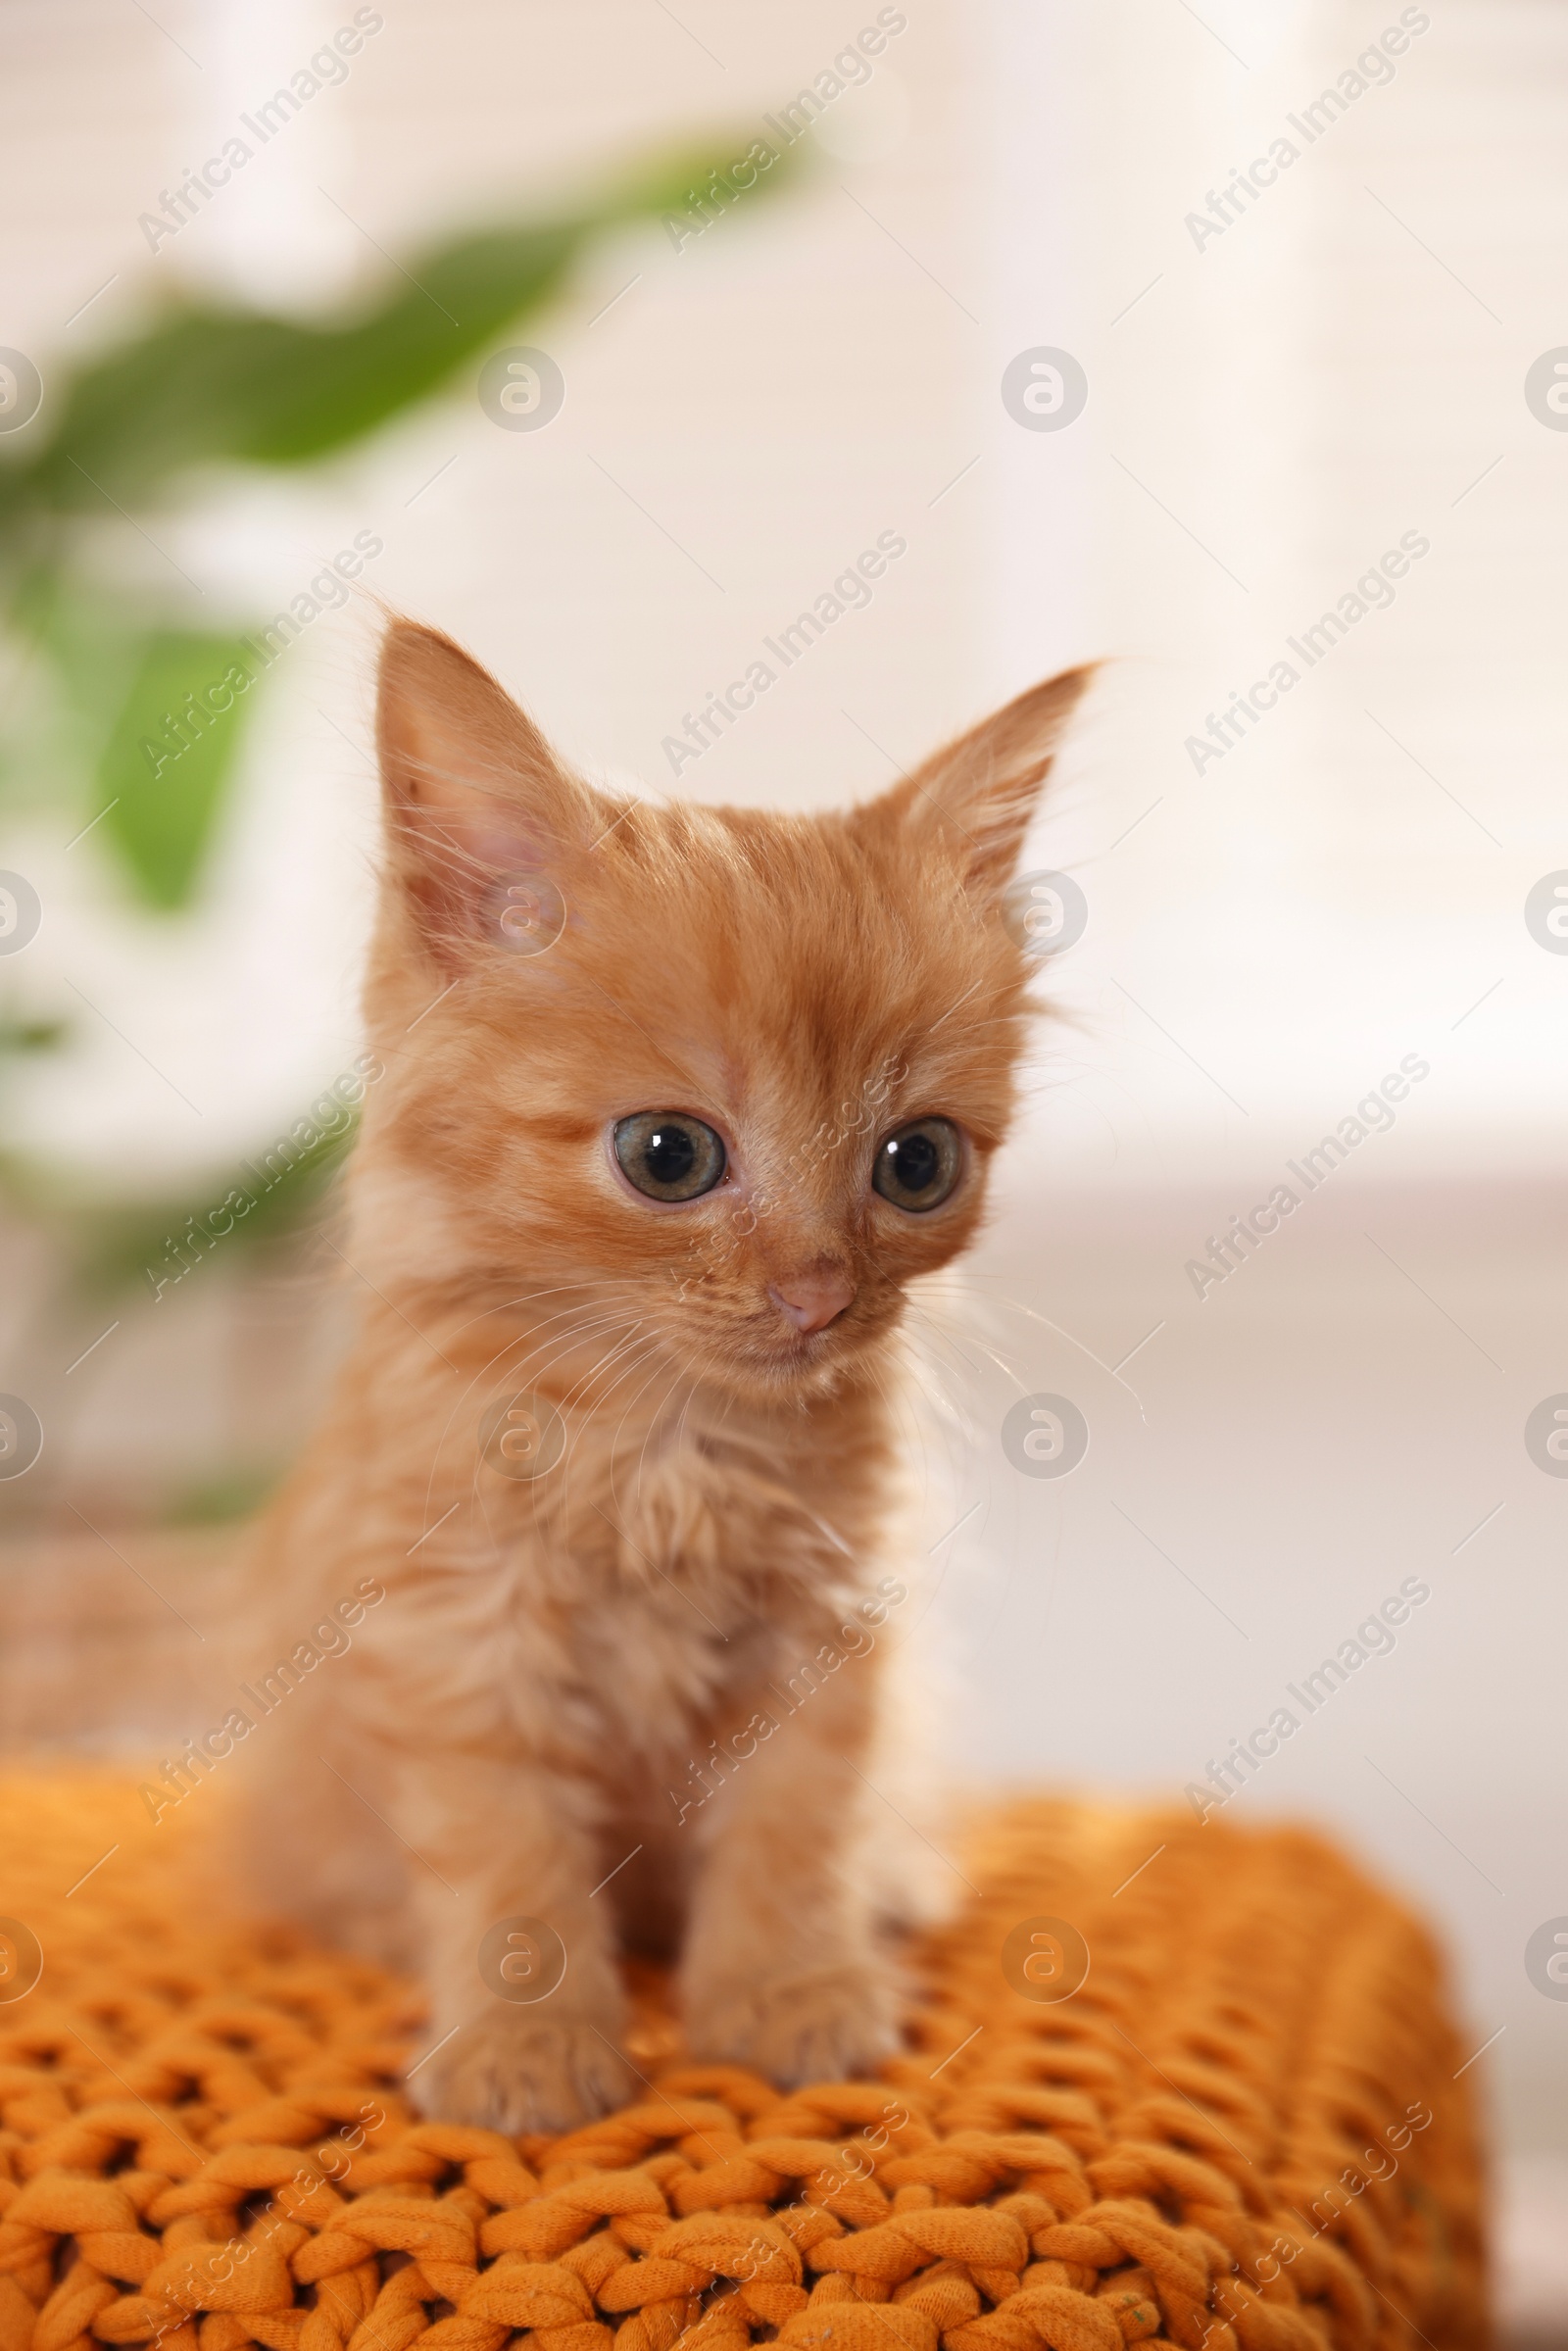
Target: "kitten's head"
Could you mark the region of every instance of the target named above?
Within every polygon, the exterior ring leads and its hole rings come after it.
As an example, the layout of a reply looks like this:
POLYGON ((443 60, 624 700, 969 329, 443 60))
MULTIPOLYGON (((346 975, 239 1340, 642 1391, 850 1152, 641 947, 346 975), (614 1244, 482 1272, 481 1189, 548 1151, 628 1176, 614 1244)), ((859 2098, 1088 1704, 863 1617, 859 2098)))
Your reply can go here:
POLYGON ((611 800, 573 777, 496 682, 439 634, 398 621, 383 647, 378 719, 388 856, 368 999, 374 1040, 390 1073, 375 1093, 358 1183, 383 1269, 401 1279, 539 1299, 540 1314, 586 1284, 684 1368, 750 1394, 823 1391, 884 1342, 901 1314, 906 1283, 949 1263, 976 1232, 990 1160, 1009 1124, 1030 967, 1001 906, 1050 757, 1089 673, 1075 670, 1035 688, 877 799, 848 812, 808 817, 611 800))

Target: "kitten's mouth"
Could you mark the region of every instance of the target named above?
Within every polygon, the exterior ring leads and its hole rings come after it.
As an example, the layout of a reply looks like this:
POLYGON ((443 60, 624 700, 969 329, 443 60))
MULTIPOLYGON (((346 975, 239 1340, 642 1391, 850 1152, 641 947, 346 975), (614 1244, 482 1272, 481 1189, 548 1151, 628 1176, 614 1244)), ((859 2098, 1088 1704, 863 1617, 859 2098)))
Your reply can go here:
POLYGON ((866 1313, 858 1301, 828 1323, 810 1332, 794 1329, 780 1316, 752 1317, 732 1342, 731 1357, 737 1369, 769 1391, 833 1383, 858 1359, 881 1325, 880 1318, 866 1313))
POLYGON ((738 1311, 715 1303, 712 1316, 684 1317, 664 1327, 665 1342, 700 1380, 742 1387, 761 1396, 831 1389, 888 1336, 899 1317, 899 1299, 868 1296, 863 1289, 848 1307, 815 1330, 802 1331, 774 1308, 755 1304, 738 1311))
POLYGON ((814 1332, 803 1333, 788 1331, 779 1335, 770 1350, 775 1360, 787 1368, 810 1368, 842 1354, 849 1335, 838 1322, 814 1332))

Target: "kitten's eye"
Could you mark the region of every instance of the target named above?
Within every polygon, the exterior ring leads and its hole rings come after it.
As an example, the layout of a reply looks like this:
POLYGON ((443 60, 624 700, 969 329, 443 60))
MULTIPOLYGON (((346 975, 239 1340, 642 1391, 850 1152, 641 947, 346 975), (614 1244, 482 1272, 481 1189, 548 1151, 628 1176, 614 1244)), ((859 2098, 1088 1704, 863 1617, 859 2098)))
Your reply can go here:
POLYGON ((878 1149, 873 1174, 873 1187, 880 1196, 906 1211, 923 1212, 941 1205, 954 1192, 962 1173, 963 1151, 958 1129, 945 1117, 928 1117, 909 1123, 886 1139, 878 1149))
POLYGON ((655 1200, 681 1201, 700 1197, 717 1185, 726 1168, 726 1153, 720 1137, 701 1120, 684 1112, 639 1113, 616 1122, 612 1145, 621 1170, 638 1191, 655 1200))

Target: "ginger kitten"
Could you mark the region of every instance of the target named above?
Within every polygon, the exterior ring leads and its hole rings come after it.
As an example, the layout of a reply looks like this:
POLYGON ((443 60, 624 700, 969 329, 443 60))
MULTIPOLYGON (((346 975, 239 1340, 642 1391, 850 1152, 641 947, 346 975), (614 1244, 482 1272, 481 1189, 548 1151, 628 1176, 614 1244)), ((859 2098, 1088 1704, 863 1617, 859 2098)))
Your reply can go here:
POLYGON ((368 1097, 344 1254, 359 1277, 364 1323, 325 1424, 262 1531, 256 1573, 283 1649, 360 1585, 385 1587, 304 1708, 254 1745, 267 1780, 250 1842, 266 1894, 338 1941, 422 1964, 433 1990, 433 2053, 412 2084, 428 2113, 507 2130, 561 2129, 638 2090, 623 2055, 619 1948, 677 1949, 686 2038, 698 2058, 748 2062, 785 2085, 871 2067, 896 2043, 895 1989, 873 1954, 865 1846, 882 1809, 861 1776, 877 1717, 885 1646, 873 1639, 901 1589, 886 1547, 896 1478, 888 1396, 906 1283, 950 1263, 973 1237, 1013 1103, 1030 968, 999 910, 1042 779, 1088 672, 1041 684, 867 805, 815 818, 608 799, 574 778, 498 684, 438 633, 397 621, 382 648, 378 716, 386 862, 366 998, 370 1041, 387 1073, 368 1097))

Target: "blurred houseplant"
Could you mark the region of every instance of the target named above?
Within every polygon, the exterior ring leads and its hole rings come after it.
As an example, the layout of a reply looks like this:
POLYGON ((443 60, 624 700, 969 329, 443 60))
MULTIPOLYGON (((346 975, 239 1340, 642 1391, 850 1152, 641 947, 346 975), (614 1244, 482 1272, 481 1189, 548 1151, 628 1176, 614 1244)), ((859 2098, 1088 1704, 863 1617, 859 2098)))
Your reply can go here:
MULTIPOLYGON (((68 379, 52 379, 42 413, 0 447, 0 624, 24 686, 0 723, 0 814, 51 807, 69 811, 72 831, 92 825, 111 854, 128 899, 154 923, 176 921, 200 903, 205 856, 234 782, 239 751, 264 689, 266 612, 252 631, 201 629, 177 604, 150 611, 145 593, 118 589, 84 543, 104 530, 158 539, 158 516, 190 510, 219 466, 299 473, 362 447, 377 431, 442 392, 496 337, 555 297, 576 257, 600 234, 643 217, 683 213, 710 171, 684 158, 626 181, 565 219, 484 229, 409 257, 372 302, 339 320, 301 322, 190 297, 165 303, 145 326, 68 379)), ((0 1201, 48 1237, 51 1273, 28 1334, 13 1335, 13 1361, 26 1363, 46 1327, 59 1359, 154 1267, 177 1268, 170 1237, 202 1225, 186 1200, 140 1199, 0 1142, 0 1201)), ((225 1255, 298 1226, 330 1182, 355 1125, 352 1108, 326 1122, 301 1122, 307 1136, 225 1244, 225 1255)), ((52 1053, 68 1034, 63 1020, 20 1015, 0 989, 0 1104, 15 1056, 52 1053)), ((56 1466, 27 1484, 31 1517, 55 1489, 56 1466)), ((225 1184, 205 1180, 203 1199, 221 1200, 225 1184)))

